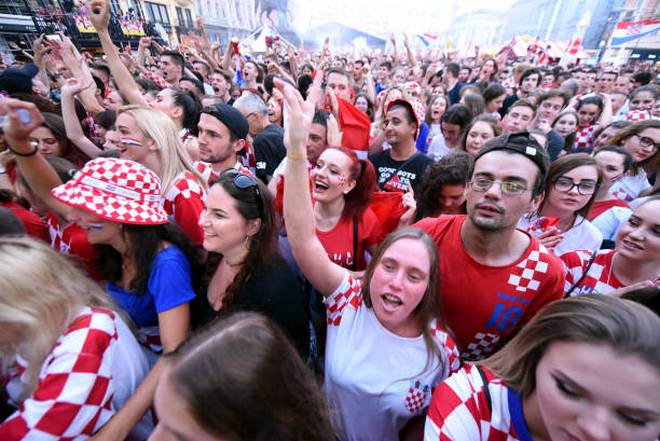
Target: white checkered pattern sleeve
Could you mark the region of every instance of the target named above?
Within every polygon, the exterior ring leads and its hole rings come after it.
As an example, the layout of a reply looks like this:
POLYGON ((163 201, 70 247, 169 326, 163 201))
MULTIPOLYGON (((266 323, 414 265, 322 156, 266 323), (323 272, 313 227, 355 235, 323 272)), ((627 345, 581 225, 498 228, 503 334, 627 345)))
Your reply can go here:
POLYGON ((592 254, 589 250, 576 250, 561 255, 560 259, 564 268, 565 276, 564 294, 566 294, 570 291, 574 284, 578 282, 582 277, 587 265, 591 258, 592 254))
POLYGON ((353 278, 347 271, 345 277, 339 287, 330 295, 324 300, 326 306, 327 316, 327 324, 330 326, 339 326, 345 308, 349 305, 356 310, 362 304, 361 282, 353 278))
POLYGON ((47 441, 63 439, 78 440, 86 439, 110 419, 113 413, 111 406, 113 389, 111 370, 112 355, 118 337, 114 313, 106 310, 85 308, 86 312, 78 317, 65 333, 57 341, 52 351, 46 359, 41 370, 36 388, 30 396, 19 404, 19 409, 0 425, 0 439, 6 441, 23 439, 35 441, 47 441))

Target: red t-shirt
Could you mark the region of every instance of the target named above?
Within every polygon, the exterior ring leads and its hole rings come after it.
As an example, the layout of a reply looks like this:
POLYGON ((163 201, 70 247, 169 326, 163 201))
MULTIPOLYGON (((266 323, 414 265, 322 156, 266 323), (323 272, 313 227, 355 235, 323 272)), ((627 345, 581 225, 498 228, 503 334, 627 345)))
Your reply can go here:
MULTIPOLYGON (((352 270, 355 257, 354 250, 353 220, 342 218, 332 230, 324 232, 317 229, 316 234, 331 260, 342 267, 352 270)), ((380 238, 380 224, 374 213, 367 207, 358 224, 357 263, 354 270, 359 271, 364 270, 366 266, 365 251, 367 248, 378 243, 380 238)))
POLYGON ((201 245, 203 241, 203 232, 198 223, 200 215, 204 208, 205 190, 192 173, 186 171, 179 174, 164 198, 164 208, 168 215, 172 216, 175 222, 195 245, 201 245))
POLYGON ((93 258, 94 254, 93 245, 88 241, 86 233, 81 227, 74 223, 62 228, 57 219, 51 212, 47 216, 47 224, 50 237, 50 245, 53 250, 65 254, 73 255, 82 259, 83 263, 83 267, 94 280, 101 280, 102 276, 95 272, 93 268, 93 258))
POLYGON ((440 296, 442 304, 442 312, 450 329, 454 332, 462 357, 471 360, 482 359, 499 349, 506 338, 514 333, 537 313, 545 304, 563 297, 564 277, 561 262, 534 238, 530 236, 530 245, 523 255, 511 265, 496 267, 487 266, 477 262, 466 252, 461 239, 461 227, 466 218, 463 214, 436 218, 426 218, 414 225, 426 232, 433 238, 438 247, 440 276, 440 296))
POLYGON ((35 213, 26 209, 18 203, 12 201, 12 202, 1 203, 3 207, 9 209, 12 213, 23 225, 27 234, 32 237, 42 240, 47 243, 50 243, 50 237, 46 223, 35 213))
POLYGON ((598 201, 593 203, 588 213, 587 218, 590 221, 592 221, 604 212, 614 207, 620 207, 629 208, 628 204, 622 200, 615 198, 615 199, 603 201, 598 201))

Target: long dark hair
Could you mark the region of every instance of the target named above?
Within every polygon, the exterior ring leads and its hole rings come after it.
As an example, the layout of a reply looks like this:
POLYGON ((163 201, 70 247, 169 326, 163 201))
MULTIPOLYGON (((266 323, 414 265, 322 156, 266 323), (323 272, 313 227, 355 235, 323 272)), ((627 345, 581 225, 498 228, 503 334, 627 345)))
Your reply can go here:
POLYGON ((197 135, 197 128, 202 110, 202 105, 198 97, 193 92, 178 88, 170 89, 174 105, 181 108, 183 112, 182 123, 183 128, 189 130, 193 135, 197 135))
POLYGON ((41 127, 44 127, 50 130, 60 146, 61 150, 61 157, 70 161, 79 167, 81 167, 90 159, 72 144, 73 143, 68 139, 65 128, 64 122, 62 117, 53 113, 43 113, 44 121, 41 127))
MULTIPOLYGON (((238 273, 226 290, 226 302, 222 302, 229 307, 223 309, 230 310, 233 305, 240 303, 241 299, 235 297, 240 292, 248 280, 277 253, 277 230, 275 219, 274 203, 270 192, 259 180, 255 179, 257 187, 238 188, 233 182, 237 172, 230 170, 210 183, 209 189, 215 185, 219 185, 234 199, 237 210, 246 221, 260 219, 260 227, 258 232, 249 238, 248 253, 238 273)), ((210 252, 208 257, 205 283, 207 287, 223 256, 218 253, 210 252)))
MULTIPOLYGON (((421 180, 415 196, 417 207, 415 216, 415 220, 418 221, 426 217, 437 216, 441 207, 439 203, 438 196, 444 185, 466 185, 473 162, 472 156, 463 151, 457 151, 443 157, 439 160, 428 167, 425 172, 421 180)), ((464 202, 461 209, 466 213, 464 202)))
POLYGON ((538 209, 539 214, 545 205, 551 191, 555 191, 553 187, 555 183, 561 176, 574 169, 583 166, 591 166, 595 168, 597 173, 596 189, 589 199, 585 206, 574 213, 586 218, 589 211, 595 199, 598 192, 598 188, 602 182, 603 176, 602 172, 595 159, 591 156, 585 153, 574 153, 565 155, 554 161, 550 166, 545 183, 545 196, 538 209))
POLYGON ((282 331, 268 317, 255 313, 239 312, 217 321, 185 342, 174 352, 166 355, 172 365, 167 375, 173 387, 181 397, 197 423, 206 431, 219 438, 235 441, 264 441, 268 440, 291 441, 331 441, 335 439, 326 404, 312 374, 282 331))
MULTIPOLYGON (((144 295, 148 288, 148 282, 152 264, 155 256, 162 248, 163 243, 169 243, 179 248, 186 257, 191 267, 191 277, 194 289, 198 291, 203 269, 201 254, 199 248, 194 247, 187 237, 176 224, 152 225, 139 225, 123 224, 123 235, 135 264, 135 275, 129 284, 129 290, 138 295, 144 295)), ((120 252, 109 245, 94 245, 94 268, 100 272, 106 280, 116 283, 122 279, 122 264, 123 258, 120 252)))

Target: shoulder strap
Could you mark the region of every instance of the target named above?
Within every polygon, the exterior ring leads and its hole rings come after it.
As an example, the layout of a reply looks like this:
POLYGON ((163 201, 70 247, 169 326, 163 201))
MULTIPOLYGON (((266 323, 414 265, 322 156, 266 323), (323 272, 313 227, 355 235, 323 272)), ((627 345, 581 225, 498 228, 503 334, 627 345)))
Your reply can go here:
POLYGON ((356 271, 358 256, 357 257, 358 246, 358 220, 357 216, 353 216, 353 256, 352 271, 356 271))
POLYGON ((419 151, 416 151, 413 155, 401 164, 390 177, 379 186, 383 189, 387 183, 397 175, 399 171, 400 171, 414 159, 419 155, 420 155, 419 151))
POLYGON ((566 294, 565 297, 566 298, 570 297, 571 293, 579 286, 584 279, 588 273, 589 270, 593 263, 598 252, 598 250, 595 250, 592 255, 584 271, 579 279, 570 289, 566 294))
POLYGON ((492 400, 490 392, 488 385, 488 381, 482 369, 478 365, 474 365, 474 366, 479 374, 483 383, 483 388, 488 407, 489 413, 493 414, 492 413, 492 400))

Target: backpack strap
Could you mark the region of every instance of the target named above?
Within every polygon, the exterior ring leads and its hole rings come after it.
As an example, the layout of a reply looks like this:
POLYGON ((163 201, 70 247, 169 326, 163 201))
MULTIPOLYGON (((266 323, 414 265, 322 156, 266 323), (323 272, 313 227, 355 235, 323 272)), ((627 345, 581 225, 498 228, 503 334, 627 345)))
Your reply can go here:
POLYGON ((571 293, 580 285, 585 278, 596 257, 598 250, 595 250, 592 255, 584 271, 579 279, 570 289, 566 294, 564 297, 566 298, 570 297, 571 293))

